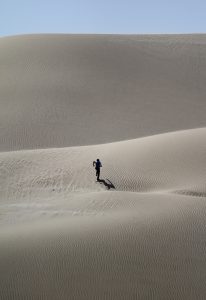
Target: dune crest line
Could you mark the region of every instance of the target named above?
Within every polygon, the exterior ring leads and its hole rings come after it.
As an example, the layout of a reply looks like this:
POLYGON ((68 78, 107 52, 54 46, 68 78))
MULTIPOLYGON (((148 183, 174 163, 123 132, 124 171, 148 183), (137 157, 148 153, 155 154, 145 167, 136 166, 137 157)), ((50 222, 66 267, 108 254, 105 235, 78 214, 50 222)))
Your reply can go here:
POLYGON ((30 150, 0 153, 0 157, 1 205, 8 209, 8 213, 12 211, 12 205, 23 207, 27 205, 30 206, 35 203, 35 213, 45 205, 46 209, 52 209, 53 201, 56 210, 62 211, 61 204, 56 206, 56 198, 60 199, 64 202, 67 199, 73 199, 77 195, 103 192, 109 187, 115 186, 114 191, 123 191, 145 193, 175 193, 194 196, 205 196, 205 182, 206 172, 204 167, 205 163, 205 152, 206 128, 197 129, 175 132, 120 142, 116 142, 107 144, 54 149, 30 150), (104 163, 100 178, 100 182, 96 182, 95 170, 92 166, 92 161, 100 155, 104 163))

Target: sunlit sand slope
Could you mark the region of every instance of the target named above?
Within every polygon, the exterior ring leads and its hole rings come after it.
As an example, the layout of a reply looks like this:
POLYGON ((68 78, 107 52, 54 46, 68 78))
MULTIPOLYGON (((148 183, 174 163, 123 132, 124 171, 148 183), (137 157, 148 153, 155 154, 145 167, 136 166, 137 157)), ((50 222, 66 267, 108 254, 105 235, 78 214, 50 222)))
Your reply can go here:
POLYGON ((205 127, 206 69, 206 35, 57 35, 31 35, 0 38, 0 118, 1 122, 0 141, 0 151, 6 151, 22 149, 61 147, 105 143, 136 138, 164 132, 201 127, 205 127))
POLYGON ((205 160, 206 138, 206 128, 169 133, 145 138, 100 145, 54 149, 7 152, 0 154, 1 180, 1 194, 0 269, 3 270, 0 283, 0 299, 163 299, 204 299, 206 291, 205 283, 206 269, 205 250, 206 204, 205 200, 206 186, 204 180, 206 176, 205 160), (96 183, 92 163, 98 156, 102 159, 103 167, 101 178, 110 180, 115 188, 108 190, 104 183, 96 183))
POLYGON ((35 150, 0 153, 1 173, 1 194, 6 203, 14 201, 28 201, 38 199, 42 201, 44 197, 49 199, 59 197, 66 198, 76 193, 81 193, 103 191, 105 188, 104 184, 99 184, 95 182, 95 171, 92 165, 92 161, 98 157, 102 158, 103 168, 101 175, 102 179, 109 179, 118 191, 151 192, 166 192, 195 193, 200 196, 206 194, 205 185, 206 170, 205 166, 206 162, 205 149, 206 151, 206 128, 175 132, 138 139, 99 145, 55 149, 35 150))

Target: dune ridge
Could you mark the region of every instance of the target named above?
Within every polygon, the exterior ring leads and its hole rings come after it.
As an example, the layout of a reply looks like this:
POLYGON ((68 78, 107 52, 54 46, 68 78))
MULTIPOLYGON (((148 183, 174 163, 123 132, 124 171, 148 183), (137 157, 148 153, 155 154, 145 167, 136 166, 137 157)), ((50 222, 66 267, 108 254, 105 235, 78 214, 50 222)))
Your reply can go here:
POLYGON ((156 191, 173 191, 193 188, 195 192, 199 191, 204 192, 205 185, 204 180, 205 176, 204 161, 206 128, 181 131, 121 142, 116 142, 108 144, 65 148, 34 150, 0 153, 1 169, 1 180, 4 191, 3 197, 8 200, 13 198, 13 189, 14 191, 14 199, 20 199, 28 196, 32 197, 32 191, 34 188, 34 195, 39 191, 41 196, 43 191, 58 191, 58 195, 64 195, 71 192, 90 192, 102 190, 98 186, 94 181, 94 171, 92 167, 92 162, 99 155, 102 159, 104 167, 101 175, 104 179, 108 178, 114 185, 117 190, 122 191, 126 190, 139 192, 156 191))

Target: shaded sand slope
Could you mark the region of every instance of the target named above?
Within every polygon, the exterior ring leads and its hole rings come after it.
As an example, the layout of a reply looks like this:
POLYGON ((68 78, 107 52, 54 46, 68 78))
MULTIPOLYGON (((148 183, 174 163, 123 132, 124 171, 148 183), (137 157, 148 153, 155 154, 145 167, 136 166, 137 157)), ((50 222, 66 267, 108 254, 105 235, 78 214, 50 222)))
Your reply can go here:
POLYGON ((6 151, 24 149, 59 147, 106 143, 134 138, 183 129, 187 129, 205 126, 206 68, 206 35, 77 35, 28 35, 24 36, 6 37, 0 39, 0 118, 1 122, 0 141, 0 151, 6 151))
POLYGON ((206 291, 205 282, 206 271, 205 250, 206 207, 205 196, 205 146, 206 128, 159 135, 140 139, 102 145, 0 153, 1 179, 1 194, 0 269, 3 270, 0 283, 0 299, 163 299, 204 299, 206 291), (98 154, 103 160, 104 168, 101 178, 108 178, 114 183, 116 190, 106 190, 105 186, 94 182, 94 175, 91 163, 98 154), (184 190, 187 196, 178 194, 184 190))
POLYGON ((97 208, 102 208, 100 213, 95 213, 92 218, 85 213, 66 219, 51 219, 49 223, 43 222, 22 227, 8 228, 0 233, 1 242, 0 247, 0 263, 2 272, 0 284, 1 299, 121 299, 190 299, 204 299, 206 291, 205 282, 205 230, 206 208, 205 198, 180 196, 141 194, 125 192, 108 192, 107 196, 99 194, 95 199, 91 196, 90 200, 94 200, 97 208), (116 209, 106 210, 112 206, 116 209))

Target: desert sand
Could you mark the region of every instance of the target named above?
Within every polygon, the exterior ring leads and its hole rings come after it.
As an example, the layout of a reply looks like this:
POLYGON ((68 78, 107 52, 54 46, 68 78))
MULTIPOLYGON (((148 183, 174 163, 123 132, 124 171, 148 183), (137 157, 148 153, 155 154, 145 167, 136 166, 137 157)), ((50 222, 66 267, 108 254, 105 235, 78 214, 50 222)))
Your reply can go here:
POLYGON ((206 35, 45 35, 7 36, 0 39, 0 232, 0 299, 139 299, 206 299, 206 241, 205 237, 206 223, 206 120, 206 35), (95 173, 92 163, 98 157, 102 160, 101 182, 96 182, 95 173))

